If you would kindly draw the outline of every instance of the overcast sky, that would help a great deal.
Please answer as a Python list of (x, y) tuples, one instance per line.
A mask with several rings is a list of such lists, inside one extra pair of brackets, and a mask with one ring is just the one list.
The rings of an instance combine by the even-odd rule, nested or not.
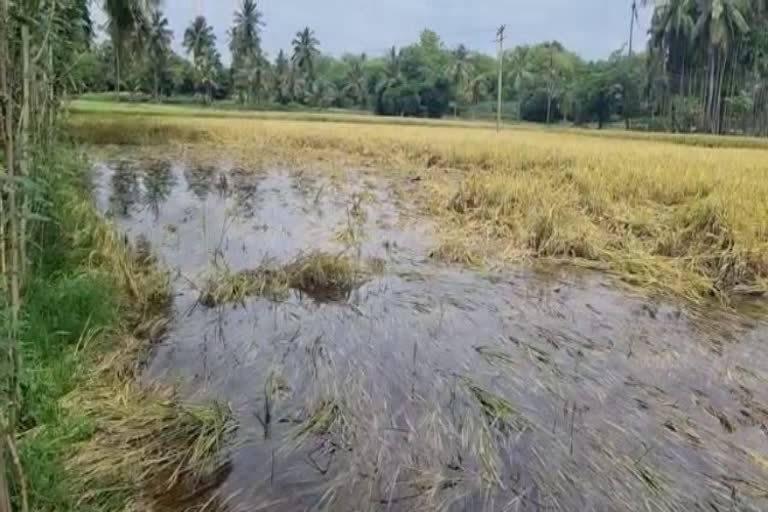
[[(627, 43), (629, 35), (630, 0), (377, 0), (258, 0), (264, 16), (263, 47), (272, 59), (280, 48), (288, 49), (295, 33), (306, 25), (314, 30), (323, 52), (338, 56), (346, 52), (382, 54), (393, 45), (400, 47), (414, 42), (421, 30), (427, 27), (437, 31), (450, 48), (462, 43), (472, 49), (491, 53), (495, 51), (494, 39), (496, 28), (503, 23), (507, 26), (507, 42), (509, 46), (555, 39), (587, 59), (603, 58)], [(176, 50), (181, 51), (180, 43), (185, 29), (200, 10), (215, 29), (223, 59), (229, 61), (227, 28), (231, 25), (234, 9), (241, 0), (165, 0), (164, 7), (174, 33)], [(644, 46), (650, 13), (647, 8), (640, 16), (636, 34), (637, 48)]]

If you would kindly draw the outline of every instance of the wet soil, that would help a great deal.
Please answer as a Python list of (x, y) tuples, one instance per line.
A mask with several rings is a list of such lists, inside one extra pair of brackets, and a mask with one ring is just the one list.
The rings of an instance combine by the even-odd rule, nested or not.
[[(286, 169), (244, 169), (226, 161), (210, 167), (190, 161), (138, 158), (125, 149), (121, 159), (110, 158), (97, 165), (95, 190), (99, 204), (131, 238), (145, 238), (174, 275), (173, 327), (156, 350), (145, 377), (177, 382), (187, 397), (219, 398), (231, 403), (241, 425), (225, 491), (242, 510), (560, 510), (567, 511), (768, 510), (768, 322), (728, 310), (693, 311), (682, 304), (660, 303), (619, 291), (598, 275), (514, 269), (482, 272), (430, 261), (436, 225), (398, 192), (403, 184), (385, 174), (351, 170), (334, 175)], [(383, 261), (383, 269), (337, 301), (316, 300), (296, 290), (280, 302), (254, 296), (242, 303), (209, 308), (199, 303), (201, 278), (215, 265), (239, 271), (288, 262), (313, 250)]]

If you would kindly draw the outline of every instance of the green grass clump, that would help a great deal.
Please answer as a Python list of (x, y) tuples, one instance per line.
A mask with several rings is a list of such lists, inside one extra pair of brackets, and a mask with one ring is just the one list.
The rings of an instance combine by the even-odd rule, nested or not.
[(57, 399), (72, 391), (76, 383), (75, 375), (80, 363), (80, 353), (94, 337), (104, 333), (114, 325), (118, 317), (118, 295), (113, 282), (100, 272), (76, 272), (50, 276), (39, 276), (32, 281), (26, 293), (22, 327), (20, 335), (23, 348), (24, 370), (21, 381), (24, 404), (23, 414), (19, 420), (24, 428), (31, 428), (56, 418), (58, 411)]
[(217, 271), (206, 278), (201, 290), (199, 300), (201, 304), (207, 307), (214, 307), (218, 305), (230, 303), (242, 303), (248, 298), (254, 296), (262, 296), (277, 300), (285, 298), (289, 290), (289, 279), (286, 273), (281, 270), (276, 270), (265, 268), (260, 269), (232, 272), (228, 269)]
[(372, 262), (369, 268), (358, 261), (342, 254), (334, 255), (316, 251), (298, 257), (283, 267), (276, 268), (266, 265), (256, 269), (232, 272), (228, 269), (215, 271), (206, 278), (200, 292), (200, 303), (208, 307), (229, 303), (242, 303), (247, 297), (260, 296), (279, 301), (287, 297), (291, 289), (299, 291), (321, 301), (340, 301), (345, 299), (351, 291), (360, 286), (369, 274), (378, 269)]
[(350, 292), (361, 284), (366, 272), (358, 261), (343, 255), (332, 255), (320, 252), (313, 252), (298, 258), (284, 269), (289, 278), (289, 286), (305, 293), (315, 298), (333, 301), (344, 299)]

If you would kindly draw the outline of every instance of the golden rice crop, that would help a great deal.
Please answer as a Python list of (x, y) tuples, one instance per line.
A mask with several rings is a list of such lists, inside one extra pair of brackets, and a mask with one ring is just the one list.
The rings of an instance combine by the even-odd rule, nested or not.
[[(766, 294), (768, 285), (768, 152), (759, 148), (727, 147), (730, 140), (640, 136), (633, 138), (570, 130), (557, 132), (507, 129), (498, 134), (486, 128), (433, 125), (427, 126), (360, 123), (155, 115), (151, 116), (74, 116), (70, 122), (74, 134), (84, 140), (118, 143), (194, 143), (194, 149), (215, 159), (224, 155), (253, 163), (279, 162), (287, 165), (332, 167), (368, 165), (383, 172), (417, 174), (425, 209), (440, 217), (445, 243), (434, 254), (456, 261), (490, 259), (511, 262), (544, 259), (597, 268), (634, 285), (699, 300), (712, 296), (727, 301), (737, 296)], [(468, 245), (483, 254), (457, 254), (449, 249)]]

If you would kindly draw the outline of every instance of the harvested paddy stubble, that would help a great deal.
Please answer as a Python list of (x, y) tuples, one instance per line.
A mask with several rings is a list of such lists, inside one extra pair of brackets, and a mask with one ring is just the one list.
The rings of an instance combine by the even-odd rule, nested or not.
[(480, 129), (260, 120), (177, 117), (106, 117), (75, 116), (71, 121), (73, 132), (82, 139), (119, 143), (149, 142), (176, 145), (197, 142), (195, 152), (211, 159), (224, 154), (245, 163), (282, 163), (300, 167), (316, 161), (319, 166), (366, 165), (386, 169), (418, 184), (413, 193), (427, 209), (441, 219), (445, 246), (438, 246), (434, 254), (450, 261), (518, 262), (532, 257), (597, 268), (639, 287), (669, 293), (697, 301), (713, 296), (725, 302), (746, 295), (764, 295), (768, 289), (768, 183), (764, 149), (702, 148), (649, 140), (626, 140), (565, 133), (506, 130), (499, 134)]

